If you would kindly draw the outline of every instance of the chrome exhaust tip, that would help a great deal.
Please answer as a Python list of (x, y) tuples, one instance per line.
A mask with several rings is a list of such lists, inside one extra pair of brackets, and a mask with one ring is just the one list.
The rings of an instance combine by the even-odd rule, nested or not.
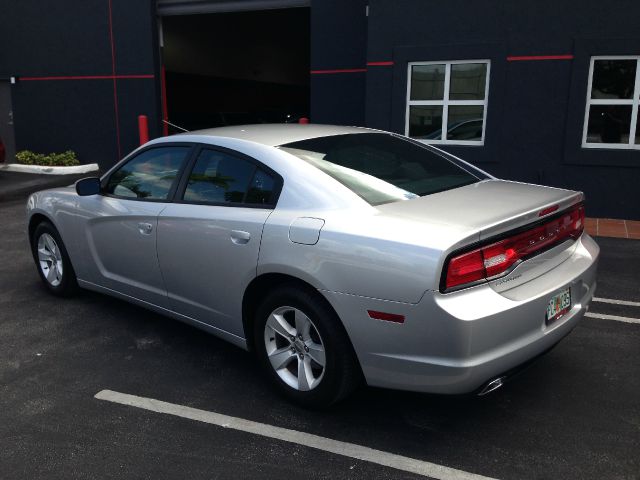
[(479, 396), (483, 396), (487, 394), (496, 390), (504, 385), (504, 381), (506, 378), (506, 376), (502, 376), (488, 382), (480, 391), (477, 395)]

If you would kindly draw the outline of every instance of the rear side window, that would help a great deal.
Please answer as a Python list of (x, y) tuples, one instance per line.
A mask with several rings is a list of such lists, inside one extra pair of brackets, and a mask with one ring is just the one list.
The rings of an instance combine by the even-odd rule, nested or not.
[(175, 181), (189, 151), (190, 147), (185, 146), (156, 147), (144, 151), (130, 160), (112, 174), (109, 178), (106, 190), (108, 194), (128, 198), (148, 200), (167, 200)]
[(313, 165), (338, 181), (371, 204), (376, 205), (423, 196), (455, 188), (477, 182), (480, 178), (455, 163), (424, 146), (391, 134), (377, 133), (358, 133), (316, 138), (282, 145), (281, 149), (296, 156)]
[(273, 177), (249, 161), (217, 150), (202, 149), (189, 176), (183, 197), (183, 201), (197, 203), (228, 204), (270, 204), (275, 183)]
[(275, 183), (273, 177), (260, 169), (257, 169), (249, 187), (247, 194), (246, 203), (255, 204), (269, 204), (274, 193)]

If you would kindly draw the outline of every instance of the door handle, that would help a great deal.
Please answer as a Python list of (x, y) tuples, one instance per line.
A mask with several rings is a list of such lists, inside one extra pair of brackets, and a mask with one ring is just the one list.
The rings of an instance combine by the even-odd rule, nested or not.
[(153, 229), (153, 225), (151, 223), (141, 222), (138, 225), (139, 232), (144, 235), (150, 235)]
[(235, 244), (244, 244), (248, 243), (251, 237), (250, 233), (245, 231), (237, 230), (232, 230), (231, 233), (230, 238), (231, 236), (231, 241)]

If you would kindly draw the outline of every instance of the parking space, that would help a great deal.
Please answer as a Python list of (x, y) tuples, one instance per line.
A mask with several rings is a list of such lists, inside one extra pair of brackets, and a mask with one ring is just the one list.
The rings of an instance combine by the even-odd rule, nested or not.
[(0, 478), (26, 478), (303, 478), (307, 479), (436, 478), (473, 478), (477, 476), (506, 479), (571, 478), (639, 478), (640, 462), (640, 324), (602, 316), (640, 319), (640, 240), (597, 238), (602, 250), (597, 296), (590, 313), (558, 347), (505, 387), (486, 397), (444, 397), (362, 388), (350, 399), (323, 413), (296, 408), (273, 393), (251, 355), (195, 329), (115, 299), (85, 291), (66, 301), (49, 295), (38, 279), (27, 245), (24, 201), (0, 204), (2, 238), (0, 278)]

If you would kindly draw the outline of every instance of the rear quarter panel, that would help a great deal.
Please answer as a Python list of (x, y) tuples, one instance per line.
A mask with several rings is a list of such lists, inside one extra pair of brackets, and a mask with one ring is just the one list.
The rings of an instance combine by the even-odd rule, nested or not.
[[(323, 290), (407, 303), (418, 303), (426, 291), (437, 287), (443, 249), (460, 240), (462, 235), (469, 242), (469, 230), (439, 229), (437, 225), (427, 224), (380, 216), (365, 208), (341, 213), (331, 212), (317, 212), (275, 211), (269, 218), (264, 228), (258, 268), (258, 274), (274, 272), (294, 275)], [(291, 242), (288, 234), (291, 223), (300, 216), (322, 218), (325, 222), (318, 241), (315, 245), (304, 245)], [(472, 234), (472, 241), (478, 238)]]

